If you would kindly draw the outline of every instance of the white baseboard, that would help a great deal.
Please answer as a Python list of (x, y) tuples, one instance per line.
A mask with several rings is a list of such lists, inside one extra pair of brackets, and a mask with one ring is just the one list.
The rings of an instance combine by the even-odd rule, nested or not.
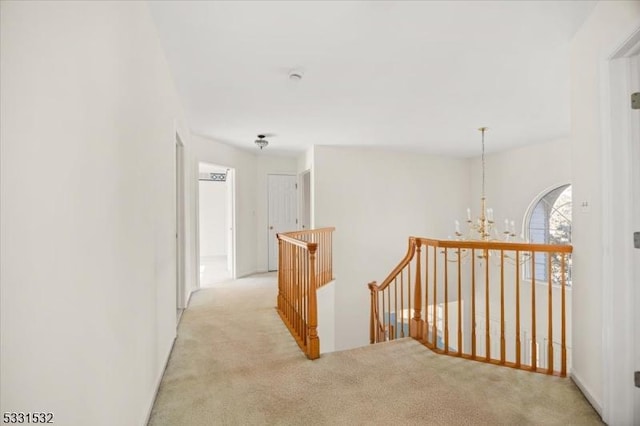
[(154, 391), (152, 400), (151, 400), (147, 411), (146, 418), (144, 425), (148, 425), (154, 404), (164, 375), (171, 355), (177, 339), (177, 333), (173, 340), (170, 349), (167, 354), (164, 362), (164, 366), (156, 380), (155, 391)]
[(575, 373), (575, 372), (571, 371), (569, 375), (571, 379), (576, 385), (580, 390), (588, 401), (593, 407), (600, 416), (601, 418), (603, 415), (602, 408), (599, 402), (594, 398), (592, 394)]
[[(247, 277), (262, 272), (260, 271), (255, 270), (251, 272), (242, 272), (237, 273), (236, 278), (237, 279)], [(264, 272), (266, 272), (265, 270)]]

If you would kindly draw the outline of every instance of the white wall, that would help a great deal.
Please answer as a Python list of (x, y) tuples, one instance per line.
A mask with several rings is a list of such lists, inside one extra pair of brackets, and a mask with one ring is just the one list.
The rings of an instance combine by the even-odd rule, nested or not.
[[(631, 33), (640, 24), (640, 2), (620, 2), (599, 2), (588, 19), (573, 39), (571, 45), (571, 134), (573, 171), (572, 176), (574, 205), (573, 218), (573, 232), (574, 252), (573, 279), (576, 284), (573, 290), (573, 376), (599, 410), (604, 399), (603, 342), (603, 288), (611, 282), (602, 278), (603, 243), (602, 202), (602, 139), (603, 73), (606, 68), (606, 59)], [(580, 207), (582, 201), (590, 205), (586, 210)]]
[(176, 332), (176, 284), (174, 164), (176, 124), (184, 144), (189, 143), (177, 96), (146, 4), (139, 2), (2, 2), (0, 15), (1, 171), (1, 374), (0, 411), (51, 411), (57, 425), (137, 425), (144, 424)]
[(227, 256), (227, 183), (215, 181), (199, 181), (199, 213), (200, 257), (210, 256)]
[(428, 236), (445, 239), (453, 226), (452, 218), (464, 214), (469, 196), (469, 161), (465, 159), (449, 159), (417, 154), (366, 148), (345, 148), (316, 146), (314, 152), (313, 178), (315, 209), (315, 227), (335, 226), (334, 241), (334, 275), (336, 279), (336, 351), (369, 344), (369, 294), (367, 283), (384, 279), (405, 255), (409, 236)]
[(316, 228), (314, 224), (315, 210), (315, 199), (314, 192), (315, 194), (314, 181), (314, 172), (313, 168), (314, 160), (314, 155), (315, 147), (313, 146), (308, 148), (304, 153), (298, 156), (298, 163), (297, 172), (299, 176), (304, 172), (309, 171), (310, 185), (310, 220), (309, 229), (313, 229)]
[(335, 319), (336, 306), (335, 299), (335, 281), (331, 281), (317, 290), (318, 333), (320, 343), (320, 354), (329, 353), (335, 351), (335, 332), (336, 328)]

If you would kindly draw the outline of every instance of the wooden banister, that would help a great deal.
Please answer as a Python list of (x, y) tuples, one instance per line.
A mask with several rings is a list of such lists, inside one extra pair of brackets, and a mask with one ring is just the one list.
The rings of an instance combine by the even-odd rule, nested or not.
[(380, 291), (385, 290), (389, 285), (398, 275), (410, 262), (412, 260), (415, 253), (415, 249), (416, 239), (413, 237), (409, 237), (409, 244), (407, 252), (405, 256), (396, 267), (379, 286), (378, 289)]
[[(460, 241), (410, 237), (407, 253), (380, 285), (374, 281), (368, 284), (371, 300), (370, 323), (370, 342), (375, 343), (393, 339), (409, 335), (438, 353), (553, 375), (566, 376), (568, 355), (566, 323), (566, 290), (569, 285), (571, 246), (489, 241)], [(543, 281), (537, 280), (536, 270), (545, 277)], [(416, 274), (411, 273), (412, 264)]]
[(318, 324), (317, 289), (333, 280), (332, 259), (332, 234), (335, 228), (324, 228), (312, 230), (298, 231), (278, 234), (279, 257), (277, 310), (281, 318), (306, 356), (311, 359), (317, 359), (320, 355), (320, 343), (317, 330)]

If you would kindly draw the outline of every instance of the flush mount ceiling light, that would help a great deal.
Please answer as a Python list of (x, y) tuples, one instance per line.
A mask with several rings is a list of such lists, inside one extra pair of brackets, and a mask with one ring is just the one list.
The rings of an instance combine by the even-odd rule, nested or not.
[(261, 151), (264, 147), (268, 146), (269, 142), (265, 139), (265, 135), (260, 134), (256, 136), (259, 138), (255, 140), (255, 144), (260, 147)]
[(297, 82), (301, 80), (303, 76), (303, 72), (299, 69), (294, 69), (289, 72), (289, 76), (288, 76), (290, 81)]

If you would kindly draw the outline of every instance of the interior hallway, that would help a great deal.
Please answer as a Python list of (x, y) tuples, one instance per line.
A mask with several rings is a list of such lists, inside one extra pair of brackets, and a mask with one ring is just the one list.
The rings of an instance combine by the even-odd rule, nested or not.
[(193, 294), (189, 308), (184, 312), (173, 351), (162, 381), (150, 419), (150, 425), (274, 424), (491, 424), (580, 425), (601, 424), (599, 417), (570, 380), (437, 355), (410, 338), (324, 355), (316, 361), (307, 361), (274, 309), (278, 287), (275, 273), (266, 273), (219, 284)]
[(202, 256), (200, 259), (200, 286), (203, 288), (208, 288), (227, 281), (231, 278), (231, 273), (228, 268), (227, 260), (227, 256)]

